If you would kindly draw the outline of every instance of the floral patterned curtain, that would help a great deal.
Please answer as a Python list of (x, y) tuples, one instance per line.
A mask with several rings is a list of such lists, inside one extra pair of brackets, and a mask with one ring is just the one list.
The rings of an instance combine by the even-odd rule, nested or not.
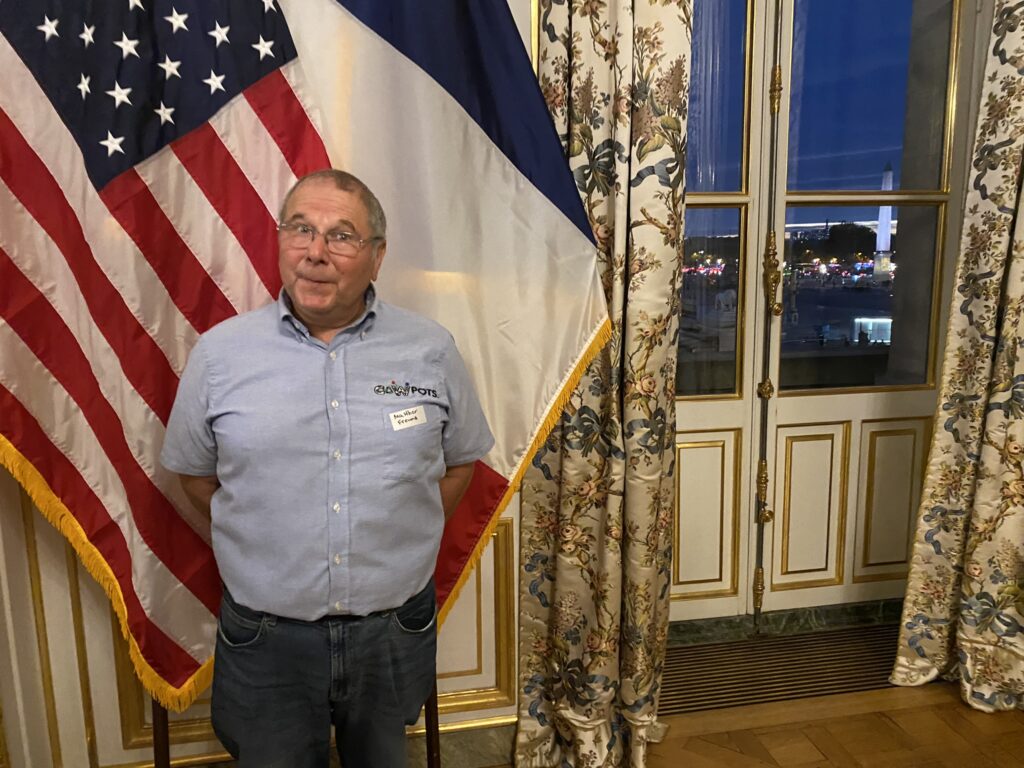
[(587, 372), (546, 444), (538, 453), (523, 483), (521, 521), (519, 726), (516, 749), (516, 766), (644, 766), (647, 742), (657, 737), (656, 712), (667, 637), (673, 498), (676, 340), (683, 233), (684, 175), (692, 0), (540, 0), (539, 78), (595, 234), (613, 327), (613, 340)]
[(920, 509), (893, 682), (902, 685), (922, 684), (941, 675), (960, 679), (964, 700), (982, 710), (1024, 708), (1024, 354), (1024, 207), (1021, 188), (1024, 139), (1024, 2), (1000, 0), (996, 6), (974, 148), (933, 444)]

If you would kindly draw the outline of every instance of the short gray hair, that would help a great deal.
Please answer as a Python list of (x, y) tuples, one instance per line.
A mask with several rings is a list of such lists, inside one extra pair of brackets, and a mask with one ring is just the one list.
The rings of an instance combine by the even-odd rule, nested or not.
[(329, 180), (340, 190), (359, 194), (361, 200), (367, 210), (372, 237), (386, 239), (386, 216), (378, 199), (366, 184), (354, 175), (337, 169), (323, 169), (308, 174), (299, 179), (287, 193), (282, 203), (278, 219), (283, 222), (289, 202), (296, 190), (306, 182), (320, 179)]

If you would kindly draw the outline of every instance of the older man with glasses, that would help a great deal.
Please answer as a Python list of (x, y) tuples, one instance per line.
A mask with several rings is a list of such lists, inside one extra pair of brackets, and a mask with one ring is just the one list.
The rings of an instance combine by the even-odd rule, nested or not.
[(436, 609), (432, 575), (444, 523), (468, 486), (475, 463), (494, 443), (462, 360), (450, 334), (436, 323), (381, 301), (373, 287), (386, 251), (386, 219), (379, 202), (366, 185), (348, 173), (327, 169), (300, 179), (284, 199), (278, 228), (279, 267), (284, 287), (276, 303), (225, 321), (202, 336), (189, 357), (168, 425), (160, 462), (178, 475), (191, 502), (211, 519), (213, 547), (225, 587), (218, 627), (212, 708), (214, 731), (243, 768), (328, 766), (330, 727), (335, 726), (338, 752), (345, 768), (405, 768), (404, 725), (414, 723), (435, 677)]

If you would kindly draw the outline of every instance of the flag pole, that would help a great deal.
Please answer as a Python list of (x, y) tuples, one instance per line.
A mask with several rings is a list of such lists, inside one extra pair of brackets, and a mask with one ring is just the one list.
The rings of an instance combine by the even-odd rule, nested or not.
[(441, 762), (439, 738), (439, 721), (437, 685), (436, 680), (425, 705), (426, 731), (426, 742), (427, 764), (428, 768), (441, 768)]
[(154, 768), (170, 768), (168, 711), (153, 698), (152, 706), (153, 749), (154, 761)]

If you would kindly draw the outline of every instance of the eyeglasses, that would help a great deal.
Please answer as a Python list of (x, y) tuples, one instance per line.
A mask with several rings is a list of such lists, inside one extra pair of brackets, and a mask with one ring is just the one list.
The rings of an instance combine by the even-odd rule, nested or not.
[(359, 238), (355, 233), (344, 231), (332, 230), (322, 234), (314, 227), (305, 223), (296, 222), (285, 224), (278, 224), (277, 229), (284, 244), (289, 247), (302, 248), (309, 247), (319, 235), (323, 235), (327, 250), (334, 255), (345, 256), (355, 256), (365, 245), (377, 241), (381, 241), (385, 238), (377, 236), (366, 238)]

